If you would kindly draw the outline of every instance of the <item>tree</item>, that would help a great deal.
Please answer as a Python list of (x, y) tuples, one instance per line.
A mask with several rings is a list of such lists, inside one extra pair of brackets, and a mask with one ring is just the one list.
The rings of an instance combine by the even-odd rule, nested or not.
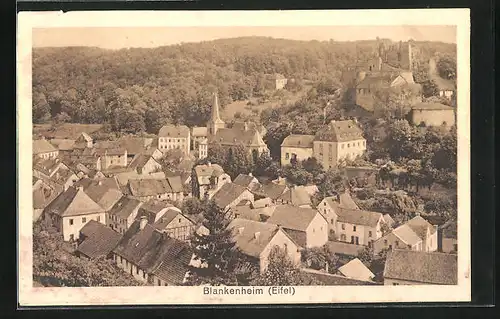
[(206, 204), (206, 202), (201, 200), (196, 197), (190, 197), (185, 199), (184, 199), (183, 203), (182, 201), (181, 211), (190, 215), (199, 215), (203, 214), (204, 208)]
[(280, 124), (279, 126), (270, 128), (268, 129), (264, 138), (265, 143), (267, 144), (270, 151), (271, 157), (275, 160), (280, 160), (281, 154), (281, 145), (286, 137), (290, 135), (292, 130), (289, 125), (285, 124)]
[(302, 251), (302, 261), (309, 267), (318, 270), (324, 269), (328, 272), (333, 273), (338, 267), (339, 263), (339, 259), (337, 255), (329, 249), (328, 245), (323, 245), (325, 246), (319, 247), (307, 248)]
[(422, 92), (424, 97), (438, 96), (439, 94), (439, 88), (437, 84), (434, 80), (429, 79), (422, 83)]
[(444, 55), (439, 58), (439, 59), (436, 65), (439, 76), (445, 79), (449, 79), (452, 80), (456, 78), (456, 75), (457, 63), (455, 58), (449, 55)]
[(258, 176), (265, 176), (270, 178), (273, 179), (277, 178), (279, 174), (279, 172), (275, 171), (275, 167), (273, 167), (273, 164), (275, 164), (272, 160), (272, 159), (268, 153), (263, 152), (259, 156), (256, 161), (254, 166), (253, 175)]
[(368, 267), (372, 264), (373, 260), (374, 254), (373, 248), (367, 246), (359, 253), (357, 258), (362, 262)]
[(232, 238), (232, 231), (228, 228), (230, 221), (227, 216), (227, 212), (217, 206), (213, 201), (209, 201), (205, 206), (202, 214), (204, 219), (203, 226), (208, 230), (208, 234), (201, 234), (195, 233), (191, 242), (194, 252), (194, 259), (199, 262), (199, 266), (189, 266), (190, 275), (188, 279), (188, 285), (194, 285), (206, 284), (215, 285), (233, 285), (237, 283), (235, 271), (238, 265), (238, 253)]
[(44, 123), (50, 120), (51, 114), (51, 110), (46, 98), (44, 94), (43, 93), (33, 94), (33, 104), (32, 113), (33, 123)]
[(228, 165), (226, 165), (227, 155), (227, 149), (225, 148), (220, 144), (215, 142), (216, 143), (210, 143), (208, 146), (206, 162), (217, 164), (224, 168)]
[(339, 171), (335, 169), (331, 169), (324, 173), (318, 184), (318, 191), (315, 195), (319, 203), (323, 198), (331, 196), (345, 192), (346, 188), (346, 179), (344, 175)]
[(103, 257), (91, 260), (82, 259), (69, 253), (65, 247), (66, 243), (63, 242), (62, 235), (53, 228), (41, 221), (34, 224), (33, 235), (33, 278), (46, 286), (69, 287), (111, 286), (138, 286), (142, 284), (134, 279), (131, 275), (118, 268), (113, 262)]
[(254, 280), (253, 285), (270, 286), (286, 286), (301, 285), (303, 281), (302, 280), (300, 271), (287, 254), (286, 251), (275, 245), (271, 250), (268, 257), (269, 261), (266, 271)]
[(241, 145), (237, 145), (228, 149), (224, 169), (227, 174), (231, 176), (232, 179), (235, 179), (240, 173), (245, 174), (250, 173), (253, 169), (253, 163), (246, 149)]

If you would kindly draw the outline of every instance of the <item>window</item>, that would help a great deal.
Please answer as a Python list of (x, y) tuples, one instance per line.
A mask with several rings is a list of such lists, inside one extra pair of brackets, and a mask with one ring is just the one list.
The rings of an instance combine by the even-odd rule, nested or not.
[(392, 245), (389, 245), (389, 249), (392, 249)]
[(70, 235), (69, 241), (72, 242), (74, 241), (74, 236), (75, 235), (71, 234)]
[(326, 202), (324, 202), (324, 206), (326, 206)]
[(289, 153), (285, 153), (287, 154), (285, 156), (286, 160), (288, 160), (290, 156)]
[(334, 219), (331, 219), (331, 224), (333, 224), (334, 223)]
[(388, 243), (389, 242), (385, 239), (384, 241), (384, 245), (387, 245)]
[(345, 234), (341, 234), (340, 238), (342, 242), (343, 241), (346, 241), (346, 235)]
[(399, 285), (399, 283), (393, 283), (394, 286)]
[(348, 143), (347, 146), (347, 148), (350, 148), (350, 143)]
[(82, 223), (86, 223), (86, 217), (82, 217)]
[(146, 279), (146, 274), (144, 270), (143, 273), (143, 278)]
[(180, 219), (179, 217), (178, 222), (181, 223), (181, 218)]
[(342, 224), (341, 226), (342, 230), (345, 230), (345, 224)]
[(288, 252), (287, 245), (285, 242), (284, 247), (285, 252)]
[(396, 240), (395, 242), (395, 246), (398, 247), (399, 247), (399, 241)]
[(100, 216), (97, 216), (97, 222), (100, 222)]
[(371, 237), (372, 237), (372, 231), (369, 231), (368, 236)]
[(74, 222), (73, 219), (69, 219), (69, 225), (73, 225)]
[(315, 233), (315, 229), (313, 227), (313, 233)]
[(139, 274), (139, 269), (140, 268), (136, 267), (136, 274)]
[(356, 229), (356, 226), (353, 226), (353, 230), (355, 233)]

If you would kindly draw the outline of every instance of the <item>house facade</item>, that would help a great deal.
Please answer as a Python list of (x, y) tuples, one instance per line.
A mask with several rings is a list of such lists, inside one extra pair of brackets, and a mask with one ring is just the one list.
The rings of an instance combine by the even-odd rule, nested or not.
[(162, 167), (160, 163), (152, 156), (151, 155), (147, 155), (140, 153), (142, 154), (137, 154), (131, 161), (128, 167), (132, 169), (138, 173), (139, 174), (150, 174), (156, 172), (161, 171)]
[(198, 165), (193, 168), (191, 179), (192, 195), (200, 199), (207, 197), (210, 199), (222, 186), (228, 183), (231, 183), (231, 177), (225, 173), (221, 166), (217, 164), (213, 164), (209, 162), (205, 165)]
[(70, 187), (69, 189), (62, 193), (51, 202), (45, 209), (43, 214), (45, 219), (51, 223), (58, 231), (62, 233), (64, 241), (74, 241), (78, 239), (80, 231), (85, 224), (91, 220), (94, 220), (103, 224), (106, 222), (106, 211), (94, 201), (84, 192), (83, 187)]
[(284, 89), (288, 81), (288, 79), (282, 75), (280, 74), (276, 74), (275, 79), (275, 89), (277, 90)]
[(138, 213), (139, 208), (142, 206), (143, 202), (133, 198), (127, 196), (123, 196), (112, 208), (108, 213), (107, 224), (110, 228), (121, 234), (124, 234), (132, 224), (136, 218)]
[(155, 199), (162, 200), (182, 201), (184, 197), (184, 191), (180, 176), (173, 176), (162, 179), (130, 179), (128, 182), (128, 189), (132, 197), (142, 201), (146, 201)]
[(165, 233), (172, 238), (182, 241), (188, 241), (197, 228), (194, 222), (192, 221), (176, 209), (168, 209), (152, 226), (159, 231), (160, 231)]
[(367, 211), (355, 209), (346, 209), (341, 207), (333, 213), (337, 216), (333, 218), (336, 222), (335, 236), (339, 241), (359, 245), (371, 247), (375, 241), (382, 236), (381, 226), (384, 221), (381, 213)]
[(245, 187), (232, 183), (226, 183), (213, 195), (212, 199), (216, 204), (219, 207), (225, 210), (229, 209), (238, 205), (243, 202), (252, 203), (254, 202), (254, 194)]
[(33, 140), (32, 147), (32, 153), (36, 156), (45, 159), (53, 159), (59, 156), (59, 150), (55, 147), (48, 141), (44, 138), (37, 140)]
[(284, 166), (289, 165), (295, 162), (299, 162), (307, 159), (313, 156), (313, 149), (314, 135), (305, 135), (291, 134), (284, 139), (281, 145), (281, 165)]
[(160, 130), (158, 134), (158, 147), (160, 151), (164, 153), (170, 150), (177, 149), (181, 150), (184, 155), (189, 155), (190, 151), (191, 139), (191, 134), (190, 130), (187, 126), (183, 125), (173, 125), (169, 124), (163, 126)]

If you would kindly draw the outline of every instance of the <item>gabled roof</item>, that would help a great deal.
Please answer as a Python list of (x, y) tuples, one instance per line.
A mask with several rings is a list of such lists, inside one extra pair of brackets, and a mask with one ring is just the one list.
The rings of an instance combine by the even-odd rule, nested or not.
[(281, 145), (281, 147), (285, 147), (306, 148), (311, 148), (313, 147), (313, 143), (315, 136), (313, 135), (305, 135), (291, 134), (284, 139)]
[(110, 215), (114, 215), (120, 217), (118, 218), (124, 219), (128, 218), (133, 212), (135, 210), (139, 208), (144, 203), (138, 200), (127, 196), (123, 196), (111, 209), (109, 212)]
[(186, 138), (190, 135), (190, 131), (188, 127), (184, 125), (164, 125), (160, 130), (158, 134), (159, 137), (167, 137), (182, 138)]
[(427, 236), (427, 229), (429, 229), (431, 235), (435, 233), (436, 229), (434, 226), (433, 226), (423, 218), (420, 216), (416, 216), (410, 220), (405, 223), (423, 240), (425, 240)]
[(454, 110), (454, 108), (450, 106), (439, 103), (427, 102), (421, 102), (423, 103), (416, 104), (416, 105), (412, 107), (412, 109), (419, 110)]
[[(262, 252), (274, 237), (276, 233), (280, 230), (278, 226), (270, 223), (266, 223), (244, 219), (236, 218), (231, 221), (228, 228), (232, 230), (233, 239), (236, 243), (237, 248), (242, 252), (247, 255), (258, 258)], [(258, 238), (254, 235), (258, 232)]]
[[(233, 182), (235, 184), (245, 187), (250, 187), (250, 186), (254, 181), (256, 179), (254, 176), (250, 175), (243, 174), (239, 174)], [(258, 181), (257, 182), (258, 184)]]
[(70, 216), (75, 216), (93, 213), (97, 213), (106, 212), (103, 208), (84, 192), (83, 188), (70, 187), (66, 191), (62, 193), (57, 197), (46, 207), (46, 211), (51, 212), (63, 217)]
[(264, 197), (268, 197), (274, 200), (276, 200), (288, 190), (288, 187), (285, 185), (273, 183), (269, 183), (267, 184), (261, 185), (256, 189), (251, 191), (256, 195)]
[(173, 285), (182, 283), (181, 277), (183, 279), (187, 271), (187, 267), (192, 256), (190, 249), (188, 244), (173, 238), (154, 229), (151, 225), (147, 225), (141, 230), (139, 221), (135, 221), (125, 233), (115, 249), (113, 250), (115, 253), (136, 265), (141, 269), (162, 279)]
[(384, 278), (389, 279), (395, 279), (418, 282), (429, 284), (457, 285), (457, 255), (444, 253), (415, 251), (406, 249), (395, 249), (388, 252), (384, 272)]
[(352, 120), (346, 120), (342, 121), (332, 121), (327, 125), (320, 129), (317, 133), (315, 137), (315, 141), (343, 142), (348, 141), (354, 140), (363, 139), (363, 132), (357, 124)]
[(159, 172), (147, 174), (140, 174), (135, 171), (131, 170), (130, 171), (120, 172), (122, 173), (117, 173), (115, 176), (119, 184), (119, 185), (123, 186), (128, 184), (129, 180), (139, 180), (152, 179), (156, 179), (165, 180), (166, 178), (165, 173), (163, 172)]
[(402, 240), (405, 244), (410, 245), (412, 246), (417, 244), (423, 240), (406, 224), (404, 224), (392, 230), (392, 233)]
[(146, 155), (142, 153), (137, 153), (129, 164), (129, 168), (134, 169), (134, 170), (138, 168), (142, 169), (149, 161), (152, 161), (158, 164), (159, 166), (159, 163), (150, 155)]
[(307, 228), (318, 213), (317, 211), (311, 208), (303, 208), (295, 206), (289, 205), (277, 205), (272, 215), (267, 221), (267, 222), (275, 224), (287, 229), (302, 231), (306, 231)]
[(195, 173), (198, 178), (202, 177), (219, 176), (225, 173), (223, 169), (220, 165), (216, 164), (210, 164), (212, 163), (205, 165), (198, 165), (194, 167)]
[[(150, 146), (151, 146), (154, 139), (152, 138), (147, 138), (127, 136), (123, 136), (117, 140), (117, 144), (121, 147), (127, 150), (128, 155), (134, 155), (145, 152), (150, 149)], [(154, 150), (154, 148), (151, 148), (152, 149)]]
[(310, 197), (306, 191), (302, 188), (295, 187), (291, 187), (282, 194), (278, 199), (286, 202), (292, 205), (296, 206), (311, 205), (311, 202)]
[(210, 138), (210, 141), (224, 145), (228, 145), (233, 146), (237, 145), (250, 146), (266, 146), (259, 132), (255, 129), (241, 130), (237, 128), (222, 128), (217, 130), (216, 135)]
[(337, 269), (343, 275), (350, 278), (361, 280), (371, 280), (376, 276), (357, 258), (355, 258)]
[(171, 204), (163, 201), (156, 200), (155, 198), (144, 203), (139, 209), (138, 218), (145, 216), (147, 217), (149, 223), (153, 224), (162, 216), (166, 213), (167, 210), (172, 210), (180, 212), (180, 210)]
[(99, 222), (93, 220), (89, 220), (80, 231), (81, 234), (85, 236), (85, 238), (77, 248), (77, 252), (81, 253), (92, 259), (97, 257), (106, 256), (115, 248), (122, 236), (117, 232)]
[(163, 230), (176, 218), (180, 215), (185, 218), (189, 220), (191, 220), (182, 214), (182, 213), (175, 209), (170, 208), (152, 225), (158, 230)]
[(38, 154), (53, 152), (57, 151), (57, 150), (50, 142), (45, 139), (40, 139), (38, 140), (33, 140), (32, 149), (33, 154), (37, 155)]
[(336, 211), (338, 217), (337, 221), (357, 225), (361, 225), (366, 226), (375, 227), (380, 219), (382, 218), (382, 214), (377, 212), (373, 212), (356, 209), (348, 209), (340, 207)]
[(333, 196), (325, 197), (324, 199), (329, 206), (333, 208), (337, 211), (337, 208), (356, 209), (360, 210), (359, 209), (358, 205), (356, 204), (352, 198), (349, 193), (346, 192), (341, 194), (337, 196)]
[(83, 186), (85, 193), (103, 208), (107, 210), (111, 209), (114, 204), (122, 197), (122, 193), (117, 182), (115, 178), (107, 178), (95, 180), (87, 178), (81, 180), (76, 184), (79, 186)]
[(224, 208), (235, 200), (245, 192), (249, 192), (247, 188), (233, 183), (226, 183), (213, 195), (212, 199), (215, 203), (215, 204), (221, 208)]
[(34, 160), (33, 165), (33, 169), (44, 174), (49, 177), (56, 172), (59, 168), (60, 167), (67, 166), (60, 161), (61, 160), (57, 158), (53, 158), (47, 159), (38, 158)]

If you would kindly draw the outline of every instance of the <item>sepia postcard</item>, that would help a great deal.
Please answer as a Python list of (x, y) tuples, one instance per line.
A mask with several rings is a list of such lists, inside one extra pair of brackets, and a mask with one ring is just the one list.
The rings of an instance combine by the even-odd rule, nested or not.
[(132, 305), (317, 304), (404, 302), (454, 302), (471, 300), (470, 195), (470, 23), (468, 9), (283, 11), (205, 11), (21, 12), (18, 16), (17, 68), (18, 74), (18, 297), (20, 306)]

